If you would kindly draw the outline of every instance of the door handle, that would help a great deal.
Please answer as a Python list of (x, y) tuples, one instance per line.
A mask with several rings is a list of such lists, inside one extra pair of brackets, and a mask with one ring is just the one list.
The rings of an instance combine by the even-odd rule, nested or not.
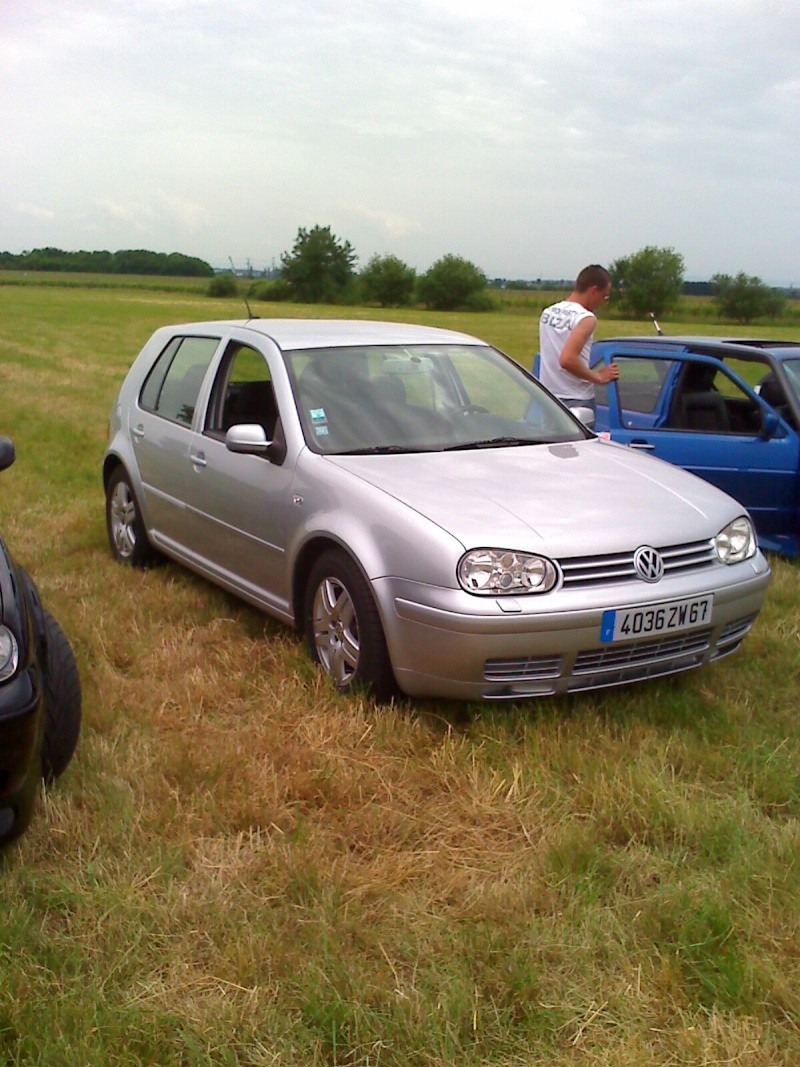
[(191, 455), (190, 460), (192, 464), (195, 468), (205, 468), (207, 464), (207, 461), (203, 452), (199, 452)]
[(145, 432), (143, 425), (139, 424), (131, 429), (131, 435), (137, 439), (144, 438)]
[(640, 450), (654, 450), (655, 446), (648, 442), (641, 440), (633, 440), (629, 442), (629, 447), (634, 448)]

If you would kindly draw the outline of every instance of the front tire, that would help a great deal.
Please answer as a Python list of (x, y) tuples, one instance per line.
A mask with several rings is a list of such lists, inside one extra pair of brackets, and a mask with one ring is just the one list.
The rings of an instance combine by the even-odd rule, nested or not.
[(119, 562), (136, 567), (147, 567), (158, 561), (158, 554), (149, 541), (142, 519), (138, 502), (126, 471), (123, 467), (117, 467), (110, 477), (106, 491), (106, 522), (109, 544), (114, 558)]
[(304, 625), (306, 640), (312, 658), (321, 665), (341, 692), (349, 693), (362, 688), (379, 701), (388, 701), (396, 694), (397, 688), (389, 657), (382, 625), (369, 584), (354, 561), (342, 550), (334, 549), (322, 554), (311, 569), (306, 589), (304, 613)]
[(71, 760), (78, 741), (82, 714), (82, 700), (79, 673), (71, 645), (57, 621), (45, 610), (44, 616), (47, 645), (45, 680), (46, 714), (42, 754), (42, 771), (45, 782), (51, 782), (61, 775)]

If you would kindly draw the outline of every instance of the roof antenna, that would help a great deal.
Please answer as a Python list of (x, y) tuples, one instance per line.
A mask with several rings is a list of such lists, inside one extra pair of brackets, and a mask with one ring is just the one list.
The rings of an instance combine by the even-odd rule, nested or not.
[(658, 336), (663, 336), (663, 332), (656, 317), (654, 312), (650, 311), (648, 314), (652, 321)]
[[(242, 294), (242, 296), (248, 315), (248, 320), (257, 319), (259, 316), (252, 314), (246, 295)], [(237, 277), (237, 272), (232, 257), (228, 257), (234, 277)]]

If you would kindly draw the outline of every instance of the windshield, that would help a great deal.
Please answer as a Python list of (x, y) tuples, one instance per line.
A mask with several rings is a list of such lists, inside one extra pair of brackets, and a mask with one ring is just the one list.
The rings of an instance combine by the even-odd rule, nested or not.
[(339, 454), (428, 451), (513, 446), (582, 440), (590, 434), (512, 360), (488, 346), (435, 345), (393, 345), (297, 351), (286, 354), (306, 442), (315, 451)]
[(783, 360), (783, 367), (792, 392), (796, 401), (800, 404), (800, 359)]

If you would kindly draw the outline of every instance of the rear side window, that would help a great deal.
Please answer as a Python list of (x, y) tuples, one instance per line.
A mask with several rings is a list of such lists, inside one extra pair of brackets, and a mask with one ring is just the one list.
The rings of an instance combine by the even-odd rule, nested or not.
[(175, 422), (191, 426), (199, 392), (211, 359), (219, 344), (219, 338), (201, 337), (178, 337), (172, 339), (157, 360), (146, 379), (140, 395), (140, 404), (143, 408)]

